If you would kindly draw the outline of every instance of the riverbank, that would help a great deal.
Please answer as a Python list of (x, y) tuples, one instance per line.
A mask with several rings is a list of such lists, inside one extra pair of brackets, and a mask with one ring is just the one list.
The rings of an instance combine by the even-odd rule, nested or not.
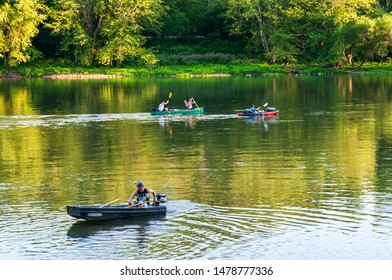
[(306, 75), (339, 74), (364, 74), (368, 73), (379, 74), (392, 74), (392, 64), (388, 63), (371, 63), (363, 65), (360, 69), (352, 69), (351, 67), (335, 68), (331, 67), (299, 65), (271, 65), (259, 63), (237, 63), (226, 64), (208, 64), (163, 66), (147, 67), (131, 67), (115, 68), (105, 67), (89, 68), (58, 66), (47, 65), (43, 66), (33, 64), (21, 66), (11, 69), (0, 68), (0, 78), (6, 79), (33, 78), (39, 77), (53, 79), (103, 79), (129, 77), (214, 77), (237, 76), (249, 76), (268, 75), (283, 74)]

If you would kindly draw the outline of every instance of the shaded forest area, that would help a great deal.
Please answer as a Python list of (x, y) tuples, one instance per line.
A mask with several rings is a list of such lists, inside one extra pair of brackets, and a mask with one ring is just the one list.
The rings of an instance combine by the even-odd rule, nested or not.
[(358, 67), (366, 62), (391, 62), (392, 54), (392, 0), (211, 0), (0, 0), (0, 66), (7, 69), (28, 63), (39, 61), (53, 61), (60, 65), (69, 65), (87, 67), (111, 66), (115, 67), (188, 65), (201, 64), (225, 64), (244, 61), (257, 61), (272, 64), (316, 64), (338, 68), (344, 65)]

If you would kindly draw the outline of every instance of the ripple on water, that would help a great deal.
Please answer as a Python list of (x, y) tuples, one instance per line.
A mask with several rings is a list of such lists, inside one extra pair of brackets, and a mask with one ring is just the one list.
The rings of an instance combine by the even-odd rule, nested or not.
[[(250, 207), (234, 207), (212, 206), (192, 203), (188, 201), (169, 201), (168, 205), (169, 209), (166, 216), (128, 221), (90, 222), (77, 221), (61, 212), (51, 210), (47, 205), (30, 203), (11, 206), (2, 206), (1, 210), (4, 214), (0, 220), (0, 253), (13, 259), (158, 259), (258, 259), (262, 258), (291, 259), (335, 259), (342, 258), (377, 259), (392, 257), (384, 250), (392, 246), (389, 236), (392, 226), (392, 203), (385, 204), (377, 211), (365, 207), (354, 209), (343, 205), (339, 208), (336, 201), (334, 207), (321, 203), (319, 208), (308, 208), (283, 206), (274, 208), (263, 205), (254, 205)], [(7, 223), (8, 218), (14, 220), (12, 224)]]
[[(333, 211), (326, 209), (313, 209), (286, 207), (279, 209), (272, 209), (260, 207), (248, 208), (237, 208), (211, 207), (205, 206), (202, 211), (192, 211), (172, 219), (168, 226), (176, 228), (175, 241), (181, 239), (181, 242), (173, 242), (169, 235), (166, 242), (170, 248), (186, 252), (191, 248), (198, 249), (193, 251), (192, 258), (230, 258), (231, 253), (235, 254), (236, 258), (244, 259), (249, 258), (260, 258), (260, 255), (248, 250), (256, 249), (267, 253), (266, 258), (271, 256), (304, 259), (311, 258), (336, 258), (336, 252), (342, 252), (340, 257), (351, 258), (373, 258), (378, 255), (376, 248), (383, 246), (361, 246), (360, 236), (365, 232), (371, 240), (378, 239), (379, 232), (373, 228), (370, 222), (374, 217), (365, 212), (353, 214), (350, 208)], [(340, 242), (344, 242), (347, 252), (353, 251), (354, 255), (343, 255)], [(284, 247), (285, 242), (291, 243), (290, 247), (295, 251), (291, 253), (287, 252), (288, 248)], [(321, 240), (330, 246), (326, 250), (322, 244), (318, 244), (315, 240)], [(270, 246), (275, 247), (282, 247), (281, 251), (271, 252)], [(331, 235), (336, 235), (339, 242), (331, 242)], [(365, 252), (362, 248), (368, 247)], [(382, 236), (386, 237), (385, 231)]]
[(183, 116), (179, 115), (154, 117), (149, 113), (138, 113), (124, 114), (118, 113), (120, 114), (80, 114), (58, 115), (31, 115), (9, 116), (0, 116), (1, 124), (0, 129), (28, 128), (29, 127), (47, 127), (56, 128), (71, 124), (78, 125), (88, 125), (92, 123), (106, 122), (113, 121), (132, 120), (142, 122), (160, 122), (164, 121), (179, 122), (185, 121), (191, 119), (204, 121), (226, 119), (235, 118), (238, 116), (234, 114), (217, 114), (194, 116)]

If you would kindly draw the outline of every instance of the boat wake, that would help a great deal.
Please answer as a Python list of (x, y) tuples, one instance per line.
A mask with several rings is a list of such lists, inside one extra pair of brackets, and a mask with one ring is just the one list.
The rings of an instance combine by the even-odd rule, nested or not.
[(115, 121), (130, 121), (143, 122), (182, 121), (192, 119), (205, 121), (223, 119), (237, 118), (237, 115), (233, 114), (213, 114), (209, 115), (187, 116), (176, 115), (166, 116), (153, 116), (149, 113), (133, 113), (129, 114), (79, 114), (57, 115), (31, 115), (9, 116), (0, 116), (0, 130), (3, 130), (16, 128), (39, 127), (53, 127), (51, 128), (61, 127), (69, 125), (88, 125), (92, 123), (101, 123)]

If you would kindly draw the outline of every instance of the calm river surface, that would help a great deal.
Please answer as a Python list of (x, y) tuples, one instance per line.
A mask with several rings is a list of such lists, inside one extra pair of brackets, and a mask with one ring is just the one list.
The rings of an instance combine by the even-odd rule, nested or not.
[[(367, 76), (280, 76), (213, 78), (159, 78), (92, 80), (0, 80), (0, 259), (240, 259), (276, 259), (280, 260), (335, 259), (392, 259), (392, 76)], [(76, 220), (66, 214), (66, 205), (103, 204), (118, 198), (124, 203), (135, 188), (133, 181), (143, 180), (146, 186), (168, 195), (167, 216), (145, 219), (95, 223)], [(183, 100), (193, 96), (199, 105), (206, 108), (203, 116), (151, 117), (149, 111), (168, 96), (169, 92), (173, 93), (168, 106), (172, 108), (183, 108)], [(280, 116), (272, 119), (237, 118), (237, 111), (253, 104), (259, 106), (267, 102), (280, 110)]]

